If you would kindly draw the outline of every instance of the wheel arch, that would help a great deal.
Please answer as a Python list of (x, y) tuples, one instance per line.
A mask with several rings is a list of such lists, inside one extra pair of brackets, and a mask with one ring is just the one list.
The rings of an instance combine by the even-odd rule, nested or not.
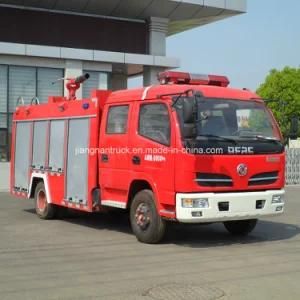
[(155, 190), (151, 184), (147, 180), (143, 179), (136, 179), (131, 182), (128, 194), (127, 205), (127, 209), (129, 209), (131, 205), (133, 199), (136, 194), (141, 191), (147, 189), (152, 191), (154, 195), (155, 201), (157, 201), (157, 196)]
[(51, 197), (48, 183), (48, 179), (46, 174), (38, 173), (32, 173), (29, 187), (28, 198), (33, 198), (34, 196), (35, 190), (37, 186), (40, 182), (43, 182), (45, 187), (46, 195), (48, 204), (49, 203), (51, 203)]

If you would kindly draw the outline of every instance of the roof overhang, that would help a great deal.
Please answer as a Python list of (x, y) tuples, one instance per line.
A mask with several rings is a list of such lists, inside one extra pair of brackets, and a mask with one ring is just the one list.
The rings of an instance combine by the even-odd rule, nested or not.
[[(80, 60), (84, 62), (103, 63), (109, 63), (113, 68), (108, 72), (121, 73), (129, 76), (133, 76), (141, 74), (144, 66), (149, 66), (164, 69), (169, 69), (178, 68), (180, 64), (178, 59), (170, 57), (140, 54), (127, 53), (103, 51), (88, 49), (77, 49), (61, 47), (13, 43), (0, 42), (0, 51), (1, 55), (6, 55), (16, 57), (46, 58), (55, 60)], [(22, 60), (22, 66), (24, 63)], [(57, 67), (54, 64), (53, 67)]]
[(246, 12), (247, 4), (247, 0), (108, 0), (74, 0), (70, 1), (60, 0), (45, 0), (41, 1), (31, 0), (0, 0), (0, 5), (15, 7), (26, 9), (34, 9), (45, 10), (60, 13), (82, 14), (97, 17), (128, 19), (136, 21), (144, 21), (151, 17), (169, 18), (169, 26), (168, 35), (170, 35), (223, 19)]

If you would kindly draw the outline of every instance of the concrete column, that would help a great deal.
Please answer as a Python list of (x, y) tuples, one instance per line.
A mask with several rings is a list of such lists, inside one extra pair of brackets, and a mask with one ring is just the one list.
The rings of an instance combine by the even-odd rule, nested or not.
[(143, 85), (146, 86), (147, 86), (159, 83), (158, 82), (158, 77), (157, 79), (158, 73), (165, 71), (165, 68), (149, 66), (144, 66), (143, 71)]
[[(165, 18), (151, 17), (149, 20), (149, 47), (148, 51), (150, 55), (159, 56), (166, 56), (166, 39), (168, 30), (168, 26), (169, 20)], [(143, 81), (145, 86), (157, 83), (157, 74), (165, 69), (161, 68), (144, 66), (144, 76)]]
[(165, 56), (166, 54), (166, 40), (168, 29), (169, 20), (165, 18), (150, 17), (148, 25), (149, 35), (149, 54), (154, 55), (161, 56)]
[(127, 89), (127, 84), (128, 78), (126, 74), (112, 73), (111, 78), (111, 86), (112, 90), (118, 90)]
[[(74, 78), (83, 74), (83, 65), (82, 61), (72, 60), (66, 60), (65, 67), (65, 78)], [(82, 87), (76, 92), (77, 99), (81, 99), (82, 97)], [(64, 90), (64, 95), (66, 96), (68, 95), (68, 91), (66, 88), (66, 83), (65, 81)]]

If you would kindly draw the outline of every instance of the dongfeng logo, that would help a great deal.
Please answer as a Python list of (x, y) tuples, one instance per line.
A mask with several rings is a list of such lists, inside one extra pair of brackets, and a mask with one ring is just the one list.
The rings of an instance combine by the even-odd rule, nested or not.
[(246, 176), (248, 172), (248, 167), (244, 164), (239, 164), (237, 167), (237, 171), (238, 175), (242, 177), (242, 176)]

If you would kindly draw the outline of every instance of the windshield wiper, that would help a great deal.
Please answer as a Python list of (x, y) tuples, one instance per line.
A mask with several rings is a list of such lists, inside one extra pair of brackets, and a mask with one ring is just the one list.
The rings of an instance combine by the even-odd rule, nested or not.
[(196, 136), (198, 137), (196, 138), (200, 137), (215, 138), (220, 139), (224, 141), (230, 142), (236, 144), (237, 144), (237, 141), (234, 139), (228, 138), (221, 136), (210, 134), (201, 134)]
[(240, 137), (245, 138), (254, 138), (258, 140), (270, 142), (277, 143), (275, 144), (280, 143), (282, 143), (279, 140), (273, 137), (268, 137), (260, 135), (244, 135)]

